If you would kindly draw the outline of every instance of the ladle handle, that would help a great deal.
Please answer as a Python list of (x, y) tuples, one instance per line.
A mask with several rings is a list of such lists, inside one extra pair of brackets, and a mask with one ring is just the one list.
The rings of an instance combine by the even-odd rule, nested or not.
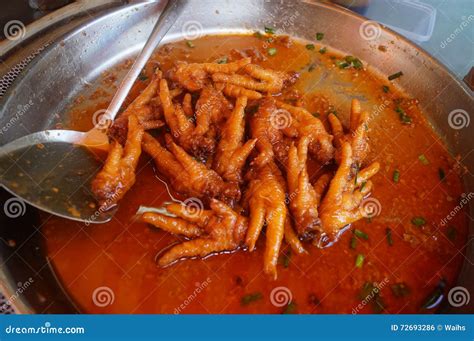
[(158, 45), (180, 15), (188, 0), (168, 0), (166, 5), (156, 23), (145, 45), (132, 66), (121, 83), (118, 89), (108, 107), (106, 113), (106, 119), (114, 120), (136, 79)]

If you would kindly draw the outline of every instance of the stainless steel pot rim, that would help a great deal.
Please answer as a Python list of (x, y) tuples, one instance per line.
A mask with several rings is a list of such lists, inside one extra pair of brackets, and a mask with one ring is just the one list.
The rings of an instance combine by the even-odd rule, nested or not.
[[(62, 36), (54, 43), (49, 46), (25, 68), (24, 72), (15, 80), (14, 86), (7, 90), (4, 96), (0, 101), (0, 107), (3, 108), (8, 98), (15, 95), (16, 87), (24, 82), (28, 72), (32, 69), (62, 42), (76, 37), (87, 28), (91, 27), (101, 21), (104, 21), (118, 14), (124, 14), (142, 8), (143, 4), (130, 4), (121, 8), (108, 10), (103, 14), (87, 23), (83, 24)], [(440, 69), (442, 73), (459, 86), (470, 99), (472, 104), (474, 93), (460, 80), (438, 60), (423, 49), (407, 39), (387, 27), (380, 25), (384, 34), (391, 37), (395, 40), (410, 46), (415, 50), (419, 51), (420, 55)], [(361, 23), (367, 20), (366, 18), (339, 6), (325, 3), (321, 3), (314, 1), (306, 0), (302, 2), (331, 10), (352, 18)], [(233, 28), (215, 27), (203, 30), (204, 35), (221, 34), (230, 34), (234, 33), (243, 34), (254, 32), (256, 28)], [(0, 281), (2, 289), (7, 296), (12, 296), (15, 292), (15, 284), (5, 276), (8, 272), (2, 263), (0, 274)], [(28, 304), (22, 300), (18, 300), (12, 303), (18, 313), (31, 313), (35, 311)], [(179, 33), (172, 33), (165, 39), (164, 43), (182, 40), (183, 36)], [(133, 55), (142, 46), (138, 44), (123, 52), (121, 56), (116, 57), (119, 59), (123, 56)], [(0, 118), (6, 112), (0, 112)], [(149, 6), (151, 2), (147, 2), (145, 6)], [(111, 60), (110, 65), (115, 64)], [(473, 242), (471, 239), (471, 247)]]

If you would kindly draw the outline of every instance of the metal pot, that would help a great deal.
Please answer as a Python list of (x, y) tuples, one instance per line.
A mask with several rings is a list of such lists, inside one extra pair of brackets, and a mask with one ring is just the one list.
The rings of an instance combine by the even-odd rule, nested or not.
[[(462, 164), (469, 170), (474, 169), (474, 135), (467, 129), (454, 130), (448, 124), (448, 114), (456, 110), (472, 111), (473, 103), (472, 92), (462, 84), (441, 64), (422, 50), (395, 33), (342, 8), (312, 1), (259, 1), (245, 0), (237, 1), (191, 0), (191, 8), (175, 25), (165, 40), (170, 41), (183, 39), (191, 30), (199, 30), (201, 34), (246, 32), (262, 29), (265, 25), (282, 28), (277, 32), (311, 40), (315, 23), (326, 31), (325, 44), (344, 53), (358, 56), (376, 72), (387, 75), (402, 69), (407, 76), (400, 79), (399, 84), (410, 96), (418, 98), (434, 129), (444, 140), (453, 153), (461, 155)], [(157, 3), (138, 3), (107, 10), (101, 15), (82, 24), (53, 42), (31, 63), (7, 91), (1, 103), (0, 114), (0, 127), (10, 126), (0, 134), (0, 144), (4, 144), (29, 132), (53, 128), (56, 122), (66, 121), (67, 109), (79, 94), (92, 91), (94, 82), (102, 72), (109, 69), (137, 53), (146, 39), (156, 17)], [(55, 276), (43, 247), (38, 213), (33, 207), (19, 207), (19, 214), (2, 214), (0, 221), (1, 290), (9, 297), (14, 297), (13, 304), (18, 312), (66, 313), (81, 312), (78, 307), (68, 296)], [(470, 233), (471, 238), (466, 251), (466, 260), (457, 282), (474, 294), (474, 243), (472, 239), (474, 224), (471, 220)], [(445, 307), (444, 312), (474, 312), (474, 299), (470, 304), (459, 308)], [(465, 188), (472, 191), (474, 187), (473, 173), (468, 172), (464, 178)], [(29, 289), (18, 295), (18, 283), (32, 282)], [(0, 195), (3, 204), (11, 197), (3, 190)], [(474, 217), (474, 207), (470, 204), (470, 215)], [(379, 48), (380, 44), (389, 48), (386, 52)], [(20, 112), (31, 101), (31, 108)], [(10, 49), (8, 56), (14, 55), (15, 51)]]

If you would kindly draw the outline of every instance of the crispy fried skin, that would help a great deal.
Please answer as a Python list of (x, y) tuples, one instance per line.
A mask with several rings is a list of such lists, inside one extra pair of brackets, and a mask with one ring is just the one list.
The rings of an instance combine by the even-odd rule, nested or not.
[(217, 72), (212, 75), (212, 80), (216, 83), (221, 83), (225, 84), (225, 93), (233, 97), (245, 95), (251, 99), (257, 99), (260, 97), (259, 93), (275, 94), (280, 93), (287, 83), (294, 81), (293, 74), (263, 68), (254, 64), (248, 64), (242, 67), (243, 74), (230, 74), (223, 72)]
[(336, 160), (339, 164), (341, 161), (341, 147), (346, 142), (350, 142), (352, 149), (354, 162), (359, 166), (363, 163), (369, 152), (369, 147), (367, 133), (368, 130), (369, 112), (362, 112), (360, 102), (356, 99), (353, 98), (351, 108), (349, 132), (344, 135), (344, 129), (338, 117), (332, 113), (328, 117), (334, 136), (337, 149), (336, 156)]
[[(333, 113), (328, 116), (333, 135), (329, 134), (320, 120), (301, 107), (276, 100), (274, 96), (280, 94), (284, 88), (298, 79), (298, 73), (274, 71), (251, 63), (251, 58), (243, 58), (231, 63), (179, 63), (164, 76), (158, 69), (150, 83), (120, 116), (109, 130), (109, 136), (115, 137), (103, 168), (93, 181), (92, 188), (101, 206), (107, 208), (116, 204), (135, 182), (135, 171), (142, 147), (153, 159), (159, 172), (164, 175), (174, 189), (188, 197), (200, 198), (210, 209), (197, 211), (182, 204), (166, 204), (166, 213), (146, 212), (140, 217), (142, 221), (175, 235), (179, 235), (189, 239), (167, 251), (159, 260), (160, 266), (166, 266), (184, 258), (201, 257), (246, 246), (252, 252), (265, 226), (264, 272), (276, 280), (278, 256), (284, 239), (296, 254), (307, 254), (301, 240), (313, 239), (313, 244), (323, 248), (323, 243), (336, 239), (344, 227), (363, 217), (362, 203), (372, 190), (371, 177), (377, 173), (380, 167), (376, 161), (360, 171), (369, 151), (367, 132), (369, 119), (368, 112), (362, 112), (359, 101), (353, 99), (348, 132)], [(313, 185), (310, 181), (307, 166), (309, 157), (325, 165), (335, 160), (339, 166), (334, 176), (324, 173)], [(164, 125), (169, 129), (164, 145), (144, 130), (158, 128)], [(259, 108), (250, 118), (246, 119), (245, 112), (248, 101)], [(248, 171), (243, 175), (247, 159), (251, 159)], [(250, 138), (246, 134), (246, 122), (250, 127)], [(241, 191), (246, 191), (241, 201)]]
[(142, 126), (143, 126), (144, 130), (156, 129), (164, 125), (164, 123), (161, 119), (161, 113), (154, 110), (151, 104), (152, 99), (157, 95), (160, 80), (162, 77), (162, 72), (158, 69), (157, 69), (147, 87), (141, 92), (118, 118), (114, 120), (113, 124), (108, 131), (109, 136), (123, 144), (125, 142), (127, 134), (128, 118), (131, 114), (135, 115)]
[(221, 134), (221, 138), (219, 142), (213, 168), (226, 180), (241, 183), (242, 181), (242, 170), (249, 155), (253, 149), (256, 143), (256, 139), (250, 139), (244, 144), (242, 143), (245, 131), (245, 113), (244, 111), (247, 104), (247, 97), (239, 97), (236, 102), (234, 110), (222, 129)]
[(329, 184), (329, 188), (321, 203), (319, 209), (319, 213), (322, 228), (325, 234), (331, 238), (335, 238), (341, 228), (358, 220), (363, 218), (363, 211), (359, 208), (364, 198), (369, 195), (372, 188), (372, 183), (369, 179), (378, 172), (380, 165), (376, 162), (361, 170), (356, 175), (351, 172), (354, 162), (351, 144), (345, 141), (341, 147), (341, 162), (337, 171), (334, 177)]
[(244, 88), (243, 87), (231, 84), (225, 84), (224, 87), (223, 91), (225, 95), (236, 98), (239, 97), (244, 96), (251, 100), (257, 100), (261, 98), (262, 98), (262, 94), (256, 91), (251, 90)]
[(252, 163), (258, 166), (262, 166), (275, 158), (282, 164), (286, 165), (288, 146), (284, 138), (283, 129), (289, 125), (290, 119), (288, 115), (279, 111), (276, 105), (276, 101), (271, 97), (266, 97), (260, 101), (258, 110), (253, 116), (250, 123), (252, 137), (257, 139), (256, 146), (259, 153), (258, 157), (253, 160)]
[(295, 221), (297, 233), (305, 239), (307, 235), (320, 228), (320, 221), (318, 215), (318, 208), (320, 197), (310, 183), (306, 164), (308, 155), (308, 146), (311, 139), (307, 136), (302, 136), (298, 142), (297, 146), (293, 145), (290, 147), (288, 159), (287, 174), (287, 180), (290, 200), (289, 204), (290, 210)]
[(209, 76), (215, 73), (234, 73), (251, 62), (251, 58), (244, 58), (235, 62), (226, 64), (208, 63), (193, 63), (189, 64), (184, 62), (179, 63), (173, 71), (172, 74), (172, 79), (188, 90), (194, 92), (203, 89), (211, 81)]
[(192, 197), (205, 198), (218, 198), (226, 202), (231, 203), (240, 199), (240, 191), (238, 187), (235, 183), (227, 183), (214, 171), (208, 168), (202, 163), (196, 160), (183, 149), (179, 146), (167, 135), (167, 142), (169, 151), (165, 148), (154, 138), (146, 132), (143, 139), (143, 149), (153, 158), (158, 169), (170, 182), (173, 188), (177, 191)]
[(285, 232), (285, 225), (287, 214), (287, 209), (285, 203), (285, 195), (284, 180), (278, 168), (272, 161), (254, 171), (254, 176), (250, 181), (248, 189), (245, 195), (244, 202), (248, 204), (250, 213), (249, 224), (249, 228), (246, 237), (246, 244), (250, 251), (254, 251), (256, 242), (262, 231), (263, 227), (266, 221), (266, 245), (264, 255), (264, 272), (276, 279), (277, 275), (276, 267), (281, 246)]
[(308, 136), (310, 139), (309, 150), (310, 154), (316, 158), (321, 164), (327, 164), (334, 156), (334, 148), (332, 144), (333, 136), (328, 133), (320, 120), (312, 115), (305, 109), (300, 107), (296, 107), (280, 101), (277, 104), (280, 109), (285, 110), (290, 113), (292, 118), (291, 123), (291, 127), (295, 130), (288, 129), (283, 132), (287, 133), (288, 131), (297, 132), (298, 136)]
[(184, 97), (182, 105), (173, 103), (170, 94), (167, 81), (163, 78), (160, 82), (160, 98), (163, 106), (164, 116), (174, 138), (186, 151), (198, 157), (207, 156), (213, 153), (215, 148), (215, 129), (222, 119), (228, 115), (231, 105), (223, 95), (223, 94), (211, 85), (203, 87), (196, 105), (196, 111), (194, 116), (192, 116), (192, 107), (191, 98), (189, 94)]
[(92, 191), (96, 196), (102, 209), (107, 209), (115, 205), (135, 183), (135, 171), (141, 152), (141, 142), (144, 132), (143, 127), (140, 125), (136, 116), (132, 114), (128, 116), (128, 129), (127, 140), (124, 148), (118, 141), (112, 141), (108, 156), (101, 171), (96, 176), (92, 182)]
[(210, 206), (212, 210), (205, 210), (192, 214), (186, 213), (186, 207), (179, 208), (180, 204), (171, 204), (167, 208), (177, 216), (176, 218), (157, 213), (146, 213), (141, 216), (142, 221), (149, 223), (168, 232), (175, 234), (183, 235), (193, 239), (175, 246), (165, 253), (159, 260), (159, 266), (166, 266), (171, 264), (180, 259), (194, 257), (204, 257), (214, 253), (225, 251), (231, 251), (240, 247), (244, 239), (248, 224), (247, 218), (240, 215), (234, 211), (227, 205), (217, 200), (212, 200)]

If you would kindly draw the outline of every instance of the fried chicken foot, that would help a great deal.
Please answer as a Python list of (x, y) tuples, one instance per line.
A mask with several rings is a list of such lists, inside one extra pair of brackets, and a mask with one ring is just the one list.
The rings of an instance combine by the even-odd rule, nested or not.
[(257, 170), (256, 175), (250, 182), (245, 201), (249, 206), (250, 215), (249, 227), (246, 238), (246, 244), (250, 251), (254, 251), (256, 242), (262, 231), (263, 227), (266, 221), (266, 246), (264, 254), (264, 272), (276, 279), (277, 275), (276, 267), (281, 246), (285, 231), (285, 225), (287, 214), (287, 209), (285, 203), (285, 190), (282, 184), (284, 180), (277, 166), (272, 161)]
[(296, 107), (280, 101), (278, 101), (277, 106), (281, 109), (285, 110), (291, 114), (292, 118), (294, 118), (291, 123), (292, 127), (296, 130), (299, 136), (307, 136), (310, 138), (309, 151), (317, 160), (323, 164), (326, 164), (331, 161), (334, 155), (334, 148), (332, 143), (333, 137), (326, 130), (322, 122), (305, 109), (300, 107)]
[(360, 103), (357, 99), (353, 99), (351, 106), (350, 123), (349, 132), (345, 134), (342, 124), (337, 116), (332, 113), (327, 117), (331, 126), (335, 141), (335, 144), (338, 149), (336, 153), (336, 160), (339, 164), (341, 161), (341, 154), (340, 149), (345, 142), (349, 142), (351, 145), (353, 153), (353, 157), (355, 164), (360, 165), (362, 164), (369, 152), (369, 147), (367, 133), (368, 130), (369, 112), (361, 112), (361, 107)]
[(186, 95), (183, 100), (183, 104), (173, 104), (170, 94), (167, 81), (163, 78), (160, 82), (160, 97), (166, 122), (170, 128), (173, 136), (186, 151), (191, 153), (196, 156), (208, 155), (214, 152), (215, 144), (214, 135), (211, 131), (212, 125), (217, 123), (225, 115), (225, 111), (229, 109), (230, 105), (222, 94), (212, 86), (206, 86), (201, 92), (200, 97), (196, 104), (196, 111), (194, 119), (190, 95)]
[(289, 116), (284, 113), (279, 112), (275, 100), (271, 97), (266, 97), (260, 101), (258, 111), (253, 115), (250, 124), (252, 138), (257, 138), (256, 147), (259, 152), (258, 157), (253, 160), (251, 163), (260, 167), (276, 158), (281, 164), (286, 165), (287, 157), (287, 142), (284, 140), (283, 129), (289, 125), (290, 120)]
[(150, 82), (147, 86), (120, 115), (113, 123), (108, 132), (109, 136), (117, 140), (122, 143), (124, 143), (126, 138), (127, 133), (128, 117), (132, 114), (136, 116), (139, 122), (145, 130), (156, 129), (163, 126), (164, 124), (159, 114), (154, 112), (150, 104), (153, 98), (157, 95), (159, 86), (160, 79), (162, 78), (162, 72), (157, 68)]
[(321, 203), (319, 210), (319, 214), (323, 231), (329, 238), (337, 238), (338, 231), (345, 226), (363, 218), (363, 211), (360, 206), (364, 198), (369, 195), (372, 188), (372, 183), (369, 179), (376, 174), (381, 166), (376, 162), (359, 171), (356, 175), (352, 174), (352, 167), (355, 161), (353, 156), (351, 144), (346, 141), (341, 147), (341, 162), (337, 171), (334, 177), (329, 184), (329, 188)]
[(197, 91), (202, 89), (210, 82), (209, 75), (216, 73), (235, 73), (243, 67), (251, 62), (251, 58), (244, 58), (232, 63), (223, 64), (213, 63), (193, 63), (189, 64), (184, 62), (178, 64), (173, 73), (172, 78), (189, 91)]
[(289, 204), (290, 210), (295, 221), (298, 235), (306, 239), (307, 235), (318, 229), (320, 225), (320, 221), (318, 217), (318, 208), (321, 196), (310, 183), (306, 165), (308, 155), (308, 146), (311, 140), (307, 135), (300, 138), (297, 147), (293, 143), (289, 151), (287, 177), (288, 188), (291, 199)]
[(146, 132), (143, 139), (143, 148), (153, 159), (159, 171), (169, 179), (173, 188), (177, 191), (192, 197), (205, 198), (205, 197), (218, 198), (226, 202), (230, 203), (240, 198), (240, 191), (237, 185), (233, 183), (227, 183), (214, 171), (208, 168), (202, 163), (196, 160), (183, 149), (172, 141), (171, 137), (167, 135), (167, 142), (169, 151), (165, 148), (154, 138)]
[(245, 113), (244, 111), (247, 104), (247, 97), (239, 97), (236, 102), (234, 110), (222, 129), (222, 135), (218, 145), (216, 157), (214, 160), (214, 169), (226, 180), (241, 183), (242, 181), (242, 170), (248, 157), (256, 144), (257, 139), (248, 140), (245, 144), (242, 144), (245, 131)]
[(102, 209), (107, 209), (115, 205), (135, 183), (135, 172), (141, 152), (141, 143), (144, 132), (143, 128), (134, 114), (128, 115), (128, 127), (127, 140), (124, 147), (117, 141), (112, 141), (108, 156), (101, 171), (96, 176), (92, 182), (92, 191), (96, 196)]
[(167, 266), (183, 258), (204, 257), (215, 253), (234, 250), (241, 246), (244, 239), (248, 224), (247, 218), (238, 214), (225, 204), (217, 200), (212, 200), (210, 204), (211, 210), (203, 210), (199, 212), (194, 212), (190, 215), (185, 206), (177, 204), (171, 204), (167, 206), (167, 210), (178, 216), (176, 218), (167, 216), (159, 213), (144, 213), (141, 218), (142, 221), (149, 223), (163, 230), (171, 233), (185, 236), (194, 239), (182, 243), (172, 248), (163, 255), (159, 260), (159, 266)]

